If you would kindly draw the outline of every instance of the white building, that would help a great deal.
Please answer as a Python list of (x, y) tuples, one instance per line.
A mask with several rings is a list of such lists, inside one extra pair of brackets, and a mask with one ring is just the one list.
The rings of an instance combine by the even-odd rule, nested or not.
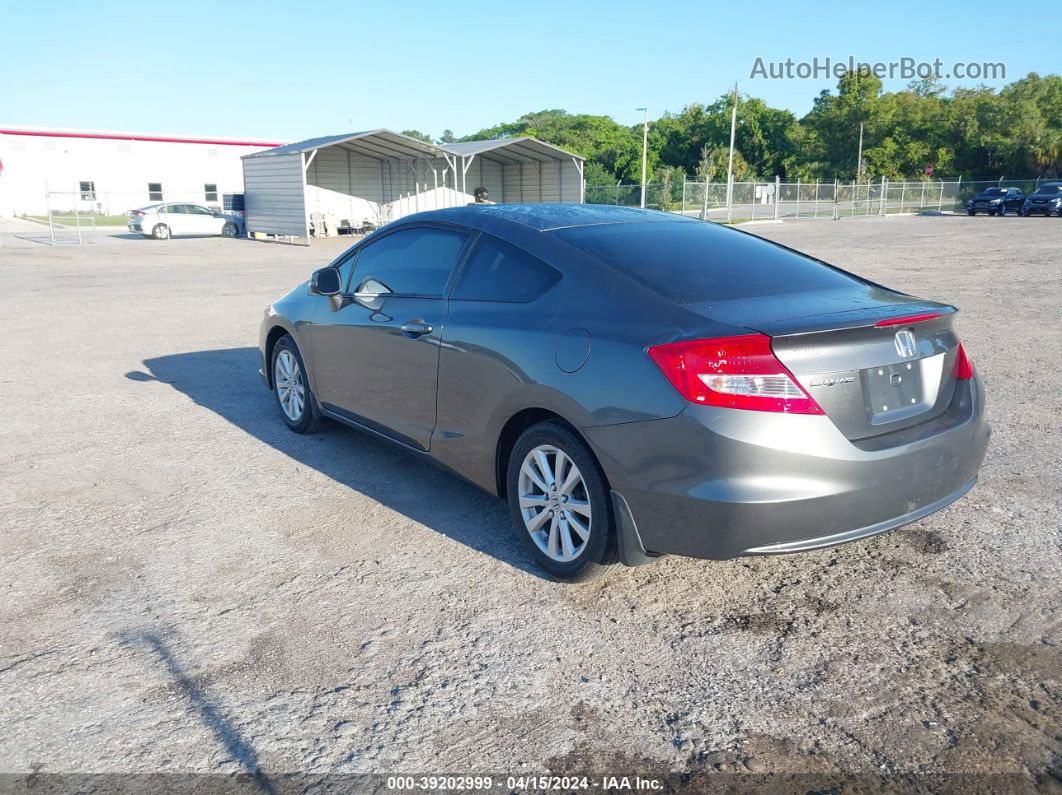
[(0, 137), (0, 215), (45, 215), (50, 204), (53, 211), (79, 210), (104, 214), (119, 214), (155, 201), (183, 201), (222, 206), (225, 195), (243, 193), (243, 170), (240, 156), (281, 145), (277, 142), (225, 139), (174, 137), (121, 132), (93, 132), (1, 126)]

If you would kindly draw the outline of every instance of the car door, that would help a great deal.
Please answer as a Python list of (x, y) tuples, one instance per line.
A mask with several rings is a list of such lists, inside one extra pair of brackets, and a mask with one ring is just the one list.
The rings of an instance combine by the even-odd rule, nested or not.
[(315, 388), (322, 407), (422, 450), (428, 450), (435, 425), (439, 350), (447, 309), (446, 291), (454, 270), (463, 257), (470, 237), (467, 231), (440, 225), (405, 226), (378, 238), (359, 250), (345, 295), (332, 299), (316, 314), (310, 332)]
[(164, 224), (169, 228), (171, 236), (186, 235), (190, 233), (187, 230), (187, 216), (184, 205), (172, 204), (164, 205), (159, 208), (159, 216), (160, 222)]
[(1024, 193), (1019, 189), (1013, 188), (1008, 191), (1005, 201), (1008, 210), (1020, 211), (1024, 202)]
[(220, 235), (225, 220), (219, 217), (207, 208), (197, 205), (186, 205), (188, 216), (189, 226), (196, 230), (190, 234), (203, 235)]

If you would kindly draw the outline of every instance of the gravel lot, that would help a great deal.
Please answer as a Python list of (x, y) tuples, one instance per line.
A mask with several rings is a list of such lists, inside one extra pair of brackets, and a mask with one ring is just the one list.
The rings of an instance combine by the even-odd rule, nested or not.
[(840, 776), (855, 773), (1019, 773), (1024, 787), (1057, 787), (1062, 775), (1062, 657), (1060, 653), (1062, 470), (1062, 220), (1037, 218), (895, 217), (745, 227), (900, 289), (960, 306), (957, 328), (987, 385), (994, 437), (980, 483), (965, 499), (924, 521), (876, 539), (797, 556), (712, 562), (670, 558), (581, 587), (542, 579), (516, 543), (501, 502), (359, 433), (338, 427), (309, 438), (287, 432), (257, 374), (256, 336), (262, 308), (340, 250), (336, 240), (306, 248), (219, 239), (156, 242), (117, 236), (78, 248), (0, 247), (0, 310), (5, 318), (0, 534), (0, 772), (197, 772), (545, 772), (786, 771)]

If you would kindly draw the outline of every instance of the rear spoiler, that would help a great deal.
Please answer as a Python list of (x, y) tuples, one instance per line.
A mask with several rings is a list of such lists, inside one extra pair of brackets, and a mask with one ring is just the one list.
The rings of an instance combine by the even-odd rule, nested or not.
[(895, 326), (915, 323), (952, 315), (958, 311), (956, 307), (929, 301), (914, 301), (909, 303), (888, 304), (826, 314), (818, 314), (804, 317), (769, 320), (748, 326), (770, 336), (790, 335), (877, 326)]

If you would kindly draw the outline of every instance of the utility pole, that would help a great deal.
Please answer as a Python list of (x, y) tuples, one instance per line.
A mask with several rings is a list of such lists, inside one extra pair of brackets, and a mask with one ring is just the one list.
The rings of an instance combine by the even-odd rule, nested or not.
[(640, 207), (644, 209), (646, 206), (646, 189), (647, 167), (647, 108), (639, 108), (635, 110), (640, 110), (644, 112), (643, 123), (643, 147), (642, 158), (641, 181), (641, 188)]
[(863, 137), (864, 123), (860, 122), (858, 151), (857, 158), (856, 183), (860, 181), (862, 174), (862, 159)]
[(735, 81), (730, 137), (730, 143), (728, 165), (727, 194), (727, 208), (728, 222), (732, 221), (733, 179), (733, 167), (736, 125), (736, 117), (738, 98), (738, 87)]

